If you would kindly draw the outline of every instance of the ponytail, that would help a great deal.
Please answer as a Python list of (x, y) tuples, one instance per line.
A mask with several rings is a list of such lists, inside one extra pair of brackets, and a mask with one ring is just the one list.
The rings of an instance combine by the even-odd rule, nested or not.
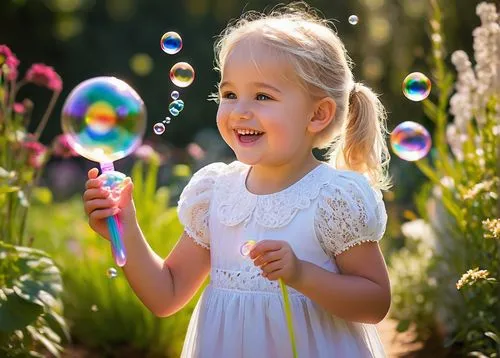
[(388, 169), (390, 156), (385, 137), (387, 133), (386, 124), (386, 111), (375, 93), (369, 88), (356, 82), (349, 96), (348, 113), (341, 129), (340, 135), (331, 147), (329, 161), (333, 166), (362, 173), (367, 174), (372, 185), (377, 188), (383, 190), (389, 189), (391, 185)]

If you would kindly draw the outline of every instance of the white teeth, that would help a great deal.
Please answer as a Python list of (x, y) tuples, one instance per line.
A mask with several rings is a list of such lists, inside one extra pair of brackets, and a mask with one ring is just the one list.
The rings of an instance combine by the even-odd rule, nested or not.
[(258, 135), (264, 133), (262, 132), (249, 129), (236, 129), (237, 133), (241, 135)]

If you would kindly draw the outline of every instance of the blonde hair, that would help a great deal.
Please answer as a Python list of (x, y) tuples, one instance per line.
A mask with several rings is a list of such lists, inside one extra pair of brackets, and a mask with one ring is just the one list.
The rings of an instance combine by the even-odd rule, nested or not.
[(328, 126), (315, 137), (314, 148), (329, 148), (327, 155), (330, 163), (335, 167), (367, 174), (373, 186), (383, 190), (389, 189), (391, 185), (388, 170), (390, 156), (385, 140), (386, 130), (386, 113), (383, 106), (371, 89), (362, 84), (353, 82), (352, 63), (342, 42), (330, 26), (332, 24), (302, 1), (276, 7), (268, 14), (250, 11), (230, 23), (222, 33), (215, 45), (216, 70), (222, 71), (227, 57), (236, 44), (245, 39), (256, 36), (284, 57), (294, 68), (302, 86), (315, 97), (330, 96), (336, 103), (336, 110), (334, 118)]

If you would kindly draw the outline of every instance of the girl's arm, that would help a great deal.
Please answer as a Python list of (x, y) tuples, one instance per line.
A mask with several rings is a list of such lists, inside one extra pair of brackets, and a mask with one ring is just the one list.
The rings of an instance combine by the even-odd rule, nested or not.
[(297, 259), (293, 251), (286, 241), (262, 241), (257, 244), (251, 253), (251, 257), (255, 259), (254, 263), (262, 268), (265, 277), (272, 280), (282, 278), (286, 284), (301, 292), (332, 314), (345, 320), (359, 322), (375, 324), (381, 321), (386, 315), (389, 309), (391, 293), (388, 275), (384, 259), (380, 251), (378, 243), (368, 242), (355, 246), (336, 256), (336, 262), (341, 274), (331, 272), (309, 262)]
[(125, 231), (124, 240), (127, 250), (127, 262), (123, 269), (128, 281), (136, 294), (149, 310), (159, 317), (164, 317), (174, 314), (187, 304), (199, 288), (207, 276), (210, 268), (210, 251), (196, 244), (188, 234), (184, 232), (179, 241), (165, 260), (158, 256), (151, 248), (145, 239), (138, 225), (135, 225), (134, 229)]

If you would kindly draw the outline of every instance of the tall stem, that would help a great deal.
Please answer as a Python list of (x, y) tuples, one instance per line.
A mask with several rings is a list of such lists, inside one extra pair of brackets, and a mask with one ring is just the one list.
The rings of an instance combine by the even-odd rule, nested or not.
[(38, 126), (34, 134), (35, 140), (38, 140), (42, 132), (45, 127), (56, 102), (60, 92), (56, 91), (55, 93), (54, 91), (50, 102), (45, 112), (43, 117)]

